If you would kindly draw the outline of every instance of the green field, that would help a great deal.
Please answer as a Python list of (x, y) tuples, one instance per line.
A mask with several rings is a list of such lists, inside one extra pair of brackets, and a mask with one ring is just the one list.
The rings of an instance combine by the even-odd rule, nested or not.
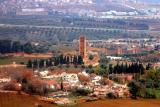
[(27, 62), (29, 58), (21, 57), (12, 57), (8, 58), (1, 58), (0, 61), (0, 65), (2, 65), (13, 64), (13, 62), (17, 63), (18, 64), (22, 62), (26, 63)]

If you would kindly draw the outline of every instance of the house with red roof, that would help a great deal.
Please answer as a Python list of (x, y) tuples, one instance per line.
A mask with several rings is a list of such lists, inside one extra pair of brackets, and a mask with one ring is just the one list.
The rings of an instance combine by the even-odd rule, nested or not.
[(56, 90), (60, 89), (60, 86), (56, 80), (48, 80), (47, 82), (46, 80), (47, 88), (50, 89), (52, 91), (56, 91)]

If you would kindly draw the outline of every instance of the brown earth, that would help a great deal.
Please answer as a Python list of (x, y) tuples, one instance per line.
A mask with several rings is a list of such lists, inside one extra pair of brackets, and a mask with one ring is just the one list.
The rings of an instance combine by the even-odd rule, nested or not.
[(124, 99), (125, 100), (119, 99), (121, 100), (107, 100), (101, 101), (91, 102), (83, 103), (77, 106), (78, 107), (160, 107), (160, 100), (149, 100), (151, 99), (147, 100), (138, 100)]
[(42, 106), (39, 106), (40, 107), (57, 107), (56, 105), (43, 102), (38, 100), (36, 97), (28, 95), (23, 95), (11, 94), (7, 93), (3, 94), (5, 93), (0, 93), (0, 107), (37, 107), (39, 107), (36, 105), (38, 104)]
[[(107, 99), (109, 100), (105, 100), (97, 101), (93, 102), (81, 103), (73, 107), (160, 107), (160, 100), (154, 100), (150, 99), (146, 100), (142, 99), (138, 100), (124, 99), (115, 100), (111, 100)], [(11, 94), (7, 93), (9, 94), (0, 93), (0, 107), (37, 107), (37, 104), (41, 105), (41, 107), (59, 107), (57, 106), (56, 105), (43, 102), (37, 99), (38, 98), (33, 96), (27, 95), (23, 95)]]

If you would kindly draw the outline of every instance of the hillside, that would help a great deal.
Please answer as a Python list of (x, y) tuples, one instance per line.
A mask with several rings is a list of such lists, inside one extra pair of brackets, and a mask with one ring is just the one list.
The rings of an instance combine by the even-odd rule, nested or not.
[[(128, 37), (132, 38), (149, 37), (149, 33), (143, 31), (147, 31), (151, 22), (146, 20), (147, 21), (135, 20), (122, 20), (116, 19), (118, 20), (111, 19), (105, 20), (82, 18), (74, 18), (54, 17), (44, 17), (40, 18), (36, 17), (36, 18), (29, 17), (23, 18), (25, 17), (18, 17), (16, 18), (1, 18), (0, 23), (6, 24), (6, 26), (0, 25), (0, 35), (1, 39), (8, 39), (28, 41), (43, 41), (50, 42), (54, 44), (60, 41), (73, 41), (74, 39), (78, 39), (81, 34), (85, 34), (86, 35), (88, 39), (92, 39), (96, 40), (98, 39), (117, 38)], [(10, 24), (12, 25), (7, 25)]]
[(7, 14), (5, 13), (12, 14), (23, 11), (23, 9), (43, 8), (46, 11), (53, 11), (51, 10), (67, 12), (72, 13), (79, 13), (80, 11), (84, 12), (82, 11), (106, 11), (110, 10), (121, 11), (131, 11), (135, 10), (131, 7), (125, 4), (125, 2), (121, 2), (121, 0), (116, 1), (108, 0), (57, 0), (59, 1), (53, 0), (35, 0), (37, 1), (31, 0), (28, 1), (24, 0), (17, 0), (19, 1), (11, 0), (1, 0), (0, 3), (0, 10), (1, 14)]

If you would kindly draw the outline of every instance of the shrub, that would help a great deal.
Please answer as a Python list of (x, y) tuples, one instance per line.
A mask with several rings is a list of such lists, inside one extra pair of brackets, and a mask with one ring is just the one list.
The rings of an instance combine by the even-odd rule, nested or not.
[(76, 89), (72, 91), (73, 94), (77, 96), (87, 96), (90, 92), (91, 94), (91, 91), (86, 89)]
[(140, 88), (139, 84), (138, 84), (134, 82), (130, 82), (128, 85), (129, 89), (130, 92), (132, 96), (130, 96), (134, 99), (137, 99), (138, 95), (139, 97)]
[(156, 93), (154, 89), (146, 89), (145, 94), (145, 98), (149, 98), (153, 99), (154, 98), (155, 100), (156, 96)]
[(116, 99), (117, 98), (114, 94), (114, 93), (111, 92), (107, 94), (106, 97), (107, 98), (112, 99)]
[(89, 57), (89, 60), (93, 60), (94, 58), (93, 54), (92, 56), (91, 54)]

